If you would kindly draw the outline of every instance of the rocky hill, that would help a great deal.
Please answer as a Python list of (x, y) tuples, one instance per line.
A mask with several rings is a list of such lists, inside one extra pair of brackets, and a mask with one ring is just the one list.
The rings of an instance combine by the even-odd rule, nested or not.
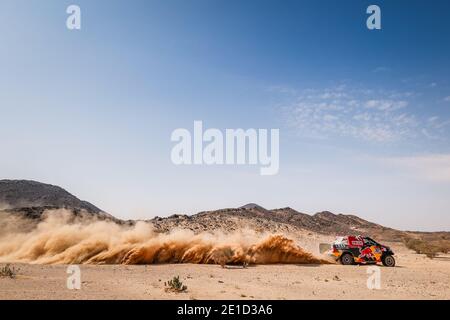
[(35, 181), (25, 180), (0, 180), (0, 213), (12, 214), (32, 219), (40, 219), (45, 211), (60, 209), (66, 209), (71, 211), (75, 216), (79, 216), (85, 214), (102, 219), (110, 219), (115, 221), (119, 221), (103, 211), (89, 202), (81, 200), (60, 187)]
[(164, 218), (157, 217), (150, 220), (159, 231), (164, 232), (176, 227), (184, 228), (199, 232), (213, 230), (220, 230), (227, 232), (245, 228), (261, 231), (270, 232), (290, 232), (303, 231), (330, 235), (365, 234), (383, 239), (396, 240), (401, 241), (402, 237), (409, 235), (411, 233), (388, 228), (365, 220), (353, 215), (337, 214), (326, 211), (317, 213), (313, 215), (299, 212), (289, 207), (278, 209), (269, 210), (255, 204), (249, 204), (238, 208), (231, 208), (212, 211), (201, 212), (192, 216), (184, 215), (174, 215)]
[(84, 210), (91, 213), (98, 213), (103, 211), (88, 202), (79, 199), (60, 187), (29, 180), (0, 180), (0, 204), (4, 207), (13, 209), (31, 207), (55, 207), (73, 209)]

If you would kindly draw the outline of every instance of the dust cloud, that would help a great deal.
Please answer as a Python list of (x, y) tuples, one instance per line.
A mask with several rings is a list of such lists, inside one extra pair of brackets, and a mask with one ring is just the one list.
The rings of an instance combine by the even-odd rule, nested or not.
[(189, 230), (174, 230), (169, 233), (157, 233), (150, 222), (138, 222), (132, 226), (125, 226), (109, 221), (104, 221), (83, 217), (74, 218), (70, 212), (63, 210), (46, 212), (42, 221), (34, 224), (27, 219), (22, 219), (0, 216), (0, 262), (18, 262), (36, 264), (148, 264), (167, 263), (228, 264), (266, 264), (287, 263), (312, 264), (329, 263), (315, 257), (295, 244), (293, 240), (277, 234), (258, 234), (250, 230), (244, 230), (228, 234), (217, 232), (195, 234)]

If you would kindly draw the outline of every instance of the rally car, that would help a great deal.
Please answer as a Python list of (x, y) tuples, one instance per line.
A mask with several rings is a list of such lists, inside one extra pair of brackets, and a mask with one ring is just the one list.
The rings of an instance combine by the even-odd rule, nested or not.
[(375, 264), (381, 262), (384, 266), (391, 267), (395, 266), (394, 252), (387, 246), (385, 246), (368, 237), (362, 236), (347, 236), (343, 237), (338, 237), (333, 243), (328, 253), (337, 261), (339, 260), (343, 265), (362, 264)]

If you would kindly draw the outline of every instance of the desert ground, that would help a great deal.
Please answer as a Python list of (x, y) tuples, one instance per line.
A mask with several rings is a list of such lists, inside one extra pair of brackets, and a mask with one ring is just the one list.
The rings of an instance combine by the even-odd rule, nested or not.
[[(381, 289), (367, 289), (368, 266), (316, 265), (295, 265), (291, 264), (263, 265), (251, 265), (246, 268), (239, 266), (230, 266), (223, 268), (217, 265), (177, 264), (143, 265), (81, 265), (81, 290), (67, 290), (67, 265), (49, 265), (13, 264), (20, 269), (16, 278), (0, 278), (0, 299), (450, 299), (450, 255), (442, 255), (432, 260), (409, 250), (399, 244), (392, 244), (397, 260), (397, 266), (393, 268), (380, 266), (381, 276)], [(180, 293), (166, 292), (164, 282), (178, 275), (187, 287), (187, 291)]]

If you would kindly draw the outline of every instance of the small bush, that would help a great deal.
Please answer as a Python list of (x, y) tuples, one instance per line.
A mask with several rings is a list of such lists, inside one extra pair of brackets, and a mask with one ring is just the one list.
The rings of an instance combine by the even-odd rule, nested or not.
[(165, 290), (168, 291), (176, 292), (177, 293), (187, 291), (187, 286), (182, 284), (184, 283), (180, 281), (179, 276), (174, 276), (173, 279), (166, 282), (164, 284), (166, 288)]
[(419, 239), (407, 238), (403, 240), (406, 246), (406, 247), (414, 251), (419, 254), (423, 254), (427, 256), (427, 257), (431, 259), (436, 257), (439, 253), (444, 253), (448, 252), (448, 250), (447, 246), (442, 244), (443, 243), (435, 243), (432, 241), (424, 241)]
[(441, 252), (445, 254), (448, 254), (450, 251), (450, 241), (448, 240), (441, 240), (438, 245), (439, 245), (440, 249)]
[(19, 270), (14, 267), (10, 267), (12, 266), (9, 264), (7, 264), (1, 268), (0, 269), (0, 277), (4, 277), (15, 278)]

